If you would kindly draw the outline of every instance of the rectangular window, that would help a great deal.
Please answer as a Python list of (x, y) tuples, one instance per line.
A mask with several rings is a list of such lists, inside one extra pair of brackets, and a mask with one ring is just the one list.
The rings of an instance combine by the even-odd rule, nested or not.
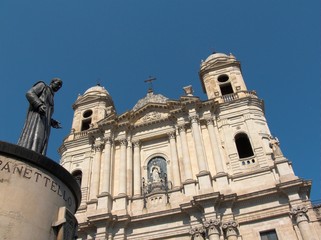
[(260, 233), (260, 239), (263, 240), (278, 240), (278, 238), (275, 230), (274, 229), (272, 230), (261, 232)]

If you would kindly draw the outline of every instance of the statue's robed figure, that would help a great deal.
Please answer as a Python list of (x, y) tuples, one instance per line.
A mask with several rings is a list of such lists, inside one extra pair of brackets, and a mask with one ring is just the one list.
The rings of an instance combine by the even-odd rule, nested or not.
[(60, 123), (55, 120), (51, 118), (53, 114), (54, 110), (54, 93), (60, 89), (62, 85), (62, 81), (58, 78), (53, 78), (49, 86), (41, 81), (37, 82), (26, 94), (26, 97), (30, 104), (27, 115), (23, 130), (18, 142), (18, 145), (30, 149), (39, 153), (43, 155), (47, 155), (46, 154), (51, 127), (60, 128)]

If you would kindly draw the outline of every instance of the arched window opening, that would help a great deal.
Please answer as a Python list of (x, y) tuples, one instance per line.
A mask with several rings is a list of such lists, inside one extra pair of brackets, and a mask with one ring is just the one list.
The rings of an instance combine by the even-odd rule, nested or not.
[(92, 118), (91, 117), (93, 113), (94, 112), (90, 109), (88, 110), (87, 110), (82, 114), (84, 119), (83, 118), (81, 129), (81, 131), (84, 131), (89, 129), (92, 122)]
[(80, 186), (81, 186), (82, 178), (82, 171), (78, 170), (77, 170), (73, 172), (72, 175), (76, 181), (79, 185)]
[(235, 142), (237, 149), (239, 157), (240, 158), (245, 158), (250, 157), (254, 155), (251, 145), (251, 144), (247, 135), (243, 133), (242, 133), (235, 135)]

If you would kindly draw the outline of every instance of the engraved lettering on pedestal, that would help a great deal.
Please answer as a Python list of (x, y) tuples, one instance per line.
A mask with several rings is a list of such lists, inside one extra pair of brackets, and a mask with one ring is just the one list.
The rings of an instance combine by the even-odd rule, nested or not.
[[(27, 165), (19, 163), (19, 164), (10, 161), (4, 162), (6, 161), (0, 161), (0, 173), (4, 173), (4, 176), (8, 174), (9, 175), (17, 176), (18, 176), (25, 180), (30, 181), (30, 184), (36, 183), (48, 189), (59, 196), (60, 197), (66, 202), (69, 207), (73, 205), (73, 201), (72, 198), (60, 184), (55, 181), (51, 178), (42, 173), (37, 171), (38, 170)], [(10, 177), (8, 176), (8, 178), (3, 178), (3, 176), (0, 180), (1, 183), (5, 183), (5, 182), (9, 183), (9, 179)]]

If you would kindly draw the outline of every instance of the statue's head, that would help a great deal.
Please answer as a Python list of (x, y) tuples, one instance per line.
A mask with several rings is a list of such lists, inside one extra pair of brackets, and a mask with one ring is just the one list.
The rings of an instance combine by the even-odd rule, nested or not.
[(61, 79), (59, 78), (53, 78), (51, 81), (50, 85), (53, 91), (56, 92), (61, 88), (63, 83)]

